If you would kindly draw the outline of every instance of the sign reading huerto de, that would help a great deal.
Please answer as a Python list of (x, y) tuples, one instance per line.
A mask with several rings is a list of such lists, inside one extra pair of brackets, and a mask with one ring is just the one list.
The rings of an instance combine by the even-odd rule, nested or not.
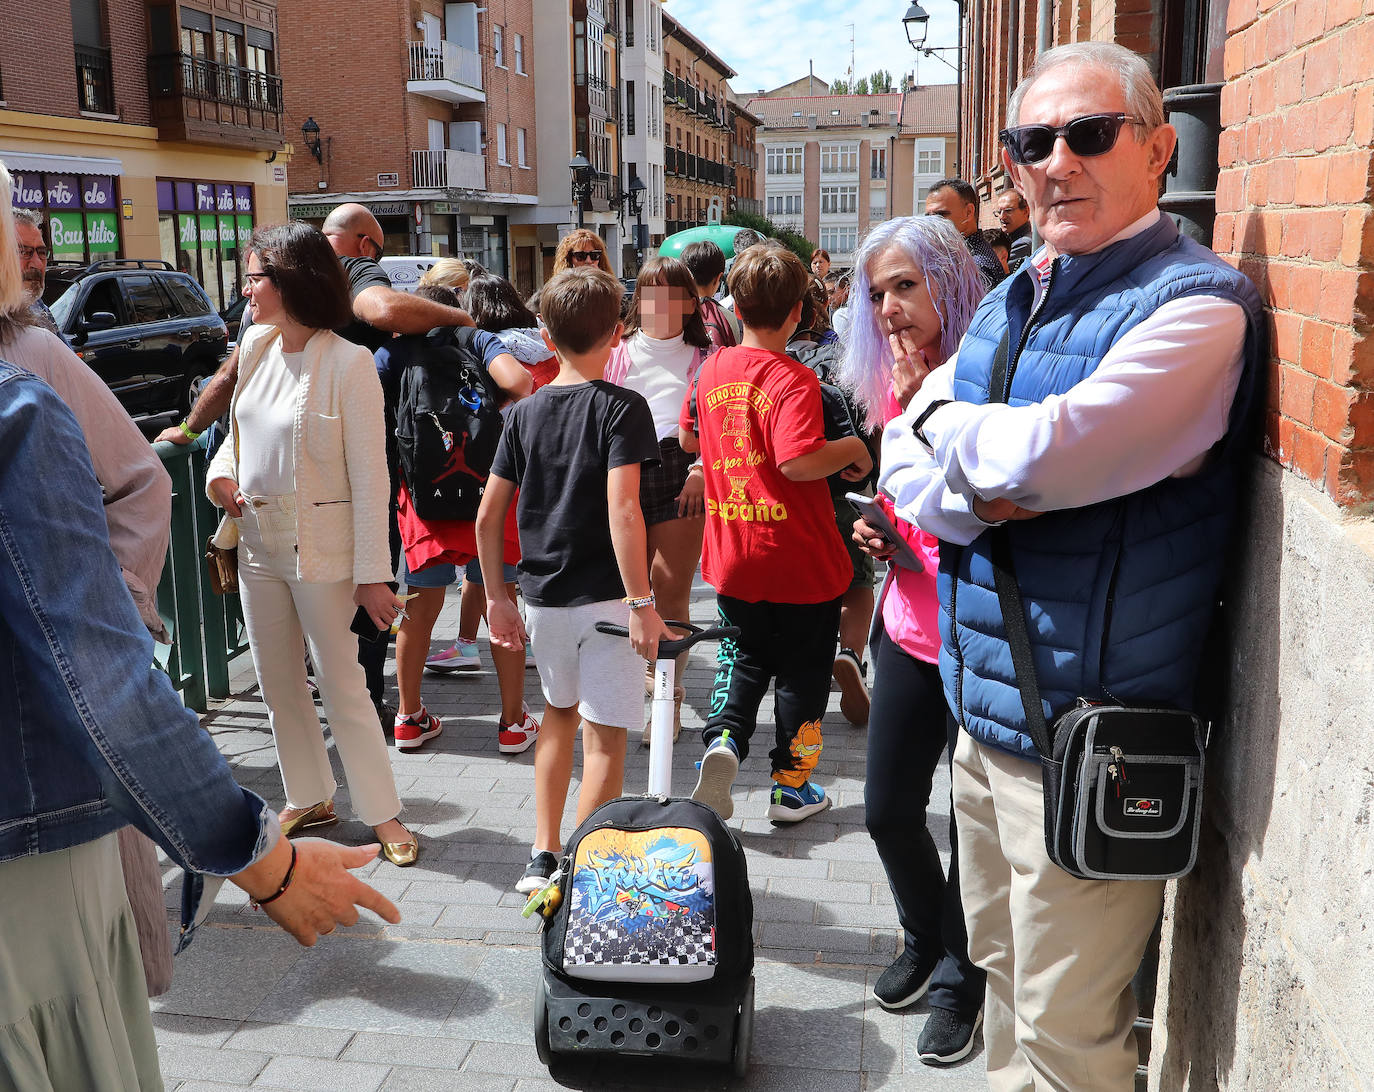
[(399, 173), (395, 172), (388, 172), (377, 174), (377, 186), (380, 188), (386, 188), (397, 187), (399, 184)]

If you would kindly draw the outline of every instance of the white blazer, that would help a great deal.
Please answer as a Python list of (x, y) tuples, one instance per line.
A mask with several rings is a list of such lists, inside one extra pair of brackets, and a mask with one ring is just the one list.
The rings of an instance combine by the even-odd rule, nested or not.
[[(329, 331), (317, 331), (305, 346), (292, 431), (296, 484), (298, 556), (298, 578), (305, 583), (351, 582), (359, 584), (392, 580), (388, 532), (389, 475), (386, 458), (383, 394), (371, 352)], [(230, 433), (210, 464), (206, 488), (219, 477), (238, 481), (235, 411), (241, 390), (281, 330), (273, 326), (254, 325), (241, 340), (239, 372), (231, 405)], [(231, 546), (220, 534), (216, 543)]]

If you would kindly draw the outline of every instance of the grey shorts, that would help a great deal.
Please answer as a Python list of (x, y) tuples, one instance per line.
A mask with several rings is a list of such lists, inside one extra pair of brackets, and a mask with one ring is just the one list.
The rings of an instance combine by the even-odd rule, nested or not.
[(546, 607), (525, 602), (526, 626), (534, 651), (545, 701), (557, 708), (577, 707), (582, 719), (598, 724), (628, 729), (641, 727), (644, 722), (644, 660), (636, 655), (627, 638), (605, 635), (593, 629), (598, 620), (627, 625), (630, 608), (619, 599), (568, 607)]

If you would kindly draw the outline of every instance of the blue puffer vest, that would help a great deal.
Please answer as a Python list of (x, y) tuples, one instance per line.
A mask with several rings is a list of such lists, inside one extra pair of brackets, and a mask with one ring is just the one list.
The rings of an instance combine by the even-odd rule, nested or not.
[[(1235, 300), (1248, 316), (1243, 374), (1231, 413), (1228, 434), (1200, 473), (1189, 478), (1170, 478), (1129, 496), (1008, 524), (1046, 716), (1051, 721), (1080, 698), (1188, 708), (1192, 701), (1201, 650), (1213, 613), (1236, 504), (1240, 458), (1245, 451), (1264, 347), (1261, 301), (1250, 281), (1202, 246), (1181, 235), (1165, 215), (1154, 227), (1092, 255), (1057, 257), (1040, 310), (1032, 315), (1035, 273), (1029, 264), (984, 298), (960, 347), (955, 372), (955, 399), (987, 404), (993, 359), (1002, 336), (1009, 332), (1010, 405), (1027, 405), (1068, 390), (1095, 370), (1111, 344), (1169, 300), (1203, 294)], [(940, 664), (947, 700), (964, 729), (981, 742), (1031, 758), (1037, 753), (1027, 734), (990, 562), (990, 536), (984, 534), (964, 549), (942, 544), (938, 586), (942, 643)]]

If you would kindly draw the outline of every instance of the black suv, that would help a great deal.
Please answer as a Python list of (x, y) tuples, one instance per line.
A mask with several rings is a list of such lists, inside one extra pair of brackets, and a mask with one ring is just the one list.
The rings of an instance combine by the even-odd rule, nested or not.
[(45, 296), (57, 296), (50, 306), (58, 325), (75, 352), (107, 383), (134, 420), (149, 432), (186, 414), (205, 380), (215, 372), (227, 349), (227, 328), (201, 286), (190, 275), (176, 271), (167, 261), (107, 260), (83, 266), (57, 265), (49, 267)]

